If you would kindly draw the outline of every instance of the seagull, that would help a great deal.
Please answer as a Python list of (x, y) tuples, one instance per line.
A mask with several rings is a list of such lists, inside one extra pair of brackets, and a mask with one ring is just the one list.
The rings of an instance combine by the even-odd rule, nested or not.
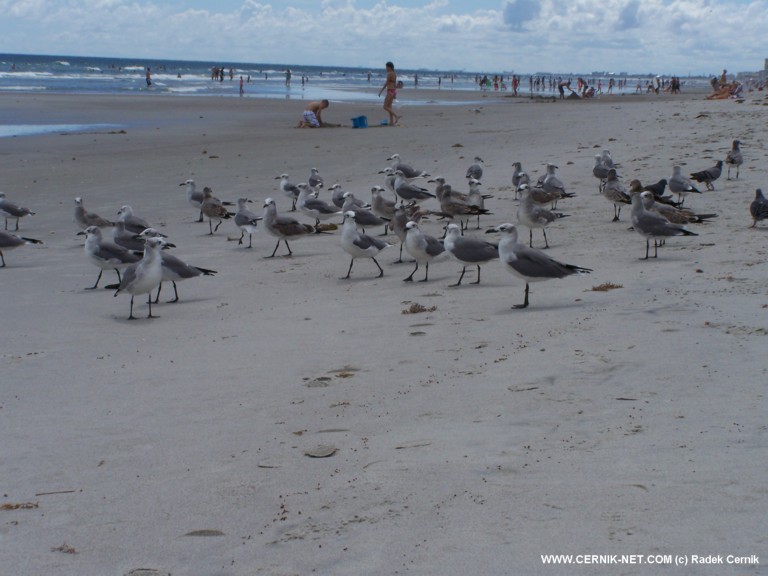
[(670, 192), (677, 194), (681, 206), (684, 204), (685, 196), (690, 193), (701, 193), (691, 182), (689, 179), (682, 175), (680, 166), (673, 166), (673, 174), (668, 183)]
[(616, 222), (620, 220), (620, 213), (622, 204), (631, 204), (630, 197), (625, 186), (619, 181), (617, 173), (615, 169), (612, 168), (608, 170), (608, 174), (602, 191), (602, 195), (613, 204), (614, 210), (614, 217), (612, 221)]
[[(384, 188), (380, 186), (373, 186), (371, 190), (372, 196), (371, 209), (374, 215), (375, 215), (390, 222), (395, 215), (396, 202), (384, 197)], [(386, 223), (383, 234), (386, 235), (389, 223)]]
[(264, 203), (263, 222), (267, 232), (279, 239), (273, 252), (268, 258), (274, 257), (281, 241), (285, 242), (289, 257), (292, 253), (287, 239), (297, 239), (307, 235), (316, 233), (315, 227), (307, 224), (303, 224), (299, 222), (292, 217), (277, 213), (275, 202), (272, 198), (267, 198)]
[(412, 183), (407, 180), (405, 174), (402, 170), (395, 170), (395, 184), (394, 182), (395, 193), (404, 201), (408, 202), (413, 201), (420, 202), (429, 198), (435, 198), (436, 196), (427, 190)]
[(750, 205), (750, 213), (753, 219), (753, 223), (751, 228), (755, 228), (758, 221), (768, 218), (768, 201), (763, 194), (762, 190), (758, 188), (755, 193), (755, 198)]
[(366, 208), (360, 207), (359, 201), (352, 192), (346, 192), (344, 196), (345, 201), (341, 210), (342, 214), (351, 211), (355, 212), (355, 221), (364, 231), (366, 227), (380, 226), (381, 225), (387, 226), (388, 219), (380, 217)]
[(118, 220), (124, 223), (124, 229), (135, 234), (139, 234), (145, 229), (150, 227), (149, 223), (145, 220), (135, 215), (130, 205), (123, 205), (118, 212)]
[(380, 174), (385, 174), (385, 183), (386, 189), (390, 190), (393, 193), (395, 193), (394, 184), (396, 176), (395, 177), (395, 172), (391, 167), (387, 166), (387, 167), (383, 169), (378, 172)]
[(114, 225), (112, 222), (92, 212), (85, 211), (81, 197), (76, 197), (75, 201), (74, 220), (82, 230), (92, 226), (96, 226), (101, 228), (106, 227), (110, 227)]
[(453, 218), (459, 218), (460, 226), (462, 231), (466, 229), (469, 217), (474, 215), (489, 214), (489, 210), (468, 204), (469, 196), (459, 192), (454, 192), (450, 185), (446, 184), (443, 188), (442, 198), (440, 202), (441, 215)]
[(705, 184), (708, 190), (714, 190), (714, 185), (711, 183), (720, 177), (722, 171), (723, 161), (718, 160), (713, 167), (697, 172), (690, 174), (691, 178), (696, 181)]
[(610, 151), (604, 148), (601, 153), (601, 160), (602, 164), (608, 168), (618, 168), (618, 164), (613, 161)]
[(446, 233), (443, 244), (446, 252), (452, 257), (463, 264), (462, 271), (458, 282), (449, 286), (453, 287), (460, 286), (466, 270), (466, 265), (473, 264), (477, 266), (477, 280), (471, 284), (480, 284), (480, 265), (497, 258), (499, 254), (497, 245), (492, 243), (472, 238), (461, 236), (460, 226), (451, 223), (446, 226)]
[(296, 211), (296, 202), (300, 191), (296, 185), (289, 182), (289, 175), (284, 173), (274, 178), (280, 180), (279, 187), (280, 190), (284, 195), (292, 200), (292, 207), (291, 211)]
[(506, 223), (489, 230), (488, 233), (499, 232), (503, 235), (499, 245), (499, 257), (503, 267), (512, 274), (525, 280), (525, 296), (523, 304), (513, 306), (514, 309), (528, 308), (529, 303), (529, 283), (544, 281), (555, 278), (562, 278), (568, 275), (590, 273), (591, 269), (559, 262), (540, 251), (526, 246), (518, 241), (517, 227), (510, 223)]
[(402, 172), (404, 177), (410, 179), (431, 176), (426, 172), (415, 169), (410, 165), (402, 162), (399, 154), (394, 154), (386, 159), (393, 162), (391, 168), (395, 173), (398, 169)]
[(8, 218), (15, 218), (16, 221), (15, 226), (15, 231), (19, 231), (19, 219), (28, 215), (34, 215), (36, 213), (27, 208), (19, 206), (15, 203), (9, 200), (7, 200), (5, 192), (0, 192), (0, 215), (4, 216), (5, 220), (5, 230), (8, 230)]
[(238, 208), (234, 221), (236, 226), (241, 230), (241, 236), (238, 241), (238, 245), (243, 244), (243, 239), (246, 232), (249, 236), (249, 244), (247, 248), (252, 248), (252, 235), (256, 230), (258, 221), (263, 219), (247, 209), (246, 204), (251, 201), (246, 198), (239, 198), (237, 202)]
[[(175, 297), (167, 303), (173, 303), (178, 302), (179, 298), (176, 283), (191, 278), (197, 277), (202, 275), (209, 276), (216, 275), (216, 271), (189, 265), (184, 262), (175, 256), (164, 250), (160, 252), (162, 268), (162, 282), (171, 281), (173, 286)], [(139, 235), (142, 239), (155, 238), (159, 237), (163, 238), (165, 237), (153, 228), (148, 228)], [(162, 283), (158, 287), (154, 303), (158, 303), (160, 292), (162, 287)], [(167, 242), (163, 242), (166, 246), (170, 246)]]
[(740, 140), (733, 140), (731, 150), (726, 154), (725, 163), (728, 165), (727, 180), (730, 180), (730, 176), (731, 168), (735, 166), (736, 170), (736, 179), (739, 179), (739, 169), (743, 161), (743, 156), (740, 147)]
[(646, 239), (646, 255), (643, 259), (647, 260), (649, 257), (649, 245), (650, 239), (654, 239), (654, 258), (657, 258), (658, 240), (664, 240), (668, 237), (679, 235), (685, 235), (696, 236), (696, 233), (688, 231), (683, 225), (671, 223), (664, 217), (657, 213), (647, 211), (643, 204), (641, 195), (638, 193), (633, 193), (631, 197), (632, 207), (632, 224), (635, 231)]
[(309, 186), (313, 189), (323, 188), (324, 184), (323, 178), (321, 177), (317, 168), (310, 168), (311, 173), (307, 182)]
[(310, 187), (307, 183), (299, 183), (297, 186), (300, 191), (297, 201), (297, 206), (300, 211), (310, 217), (315, 219), (315, 225), (318, 226), (321, 220), (327, 220), (341, 213), (337, 207), (322, 200), (315, 198), (309, 197)]
[(3, 253), (3, 250), (12, 250), (20, 246), (28, 244), (42, 244), (43, 242), (39, 240), (15, 235), (4, 231), (0, 231), (0, 256), (1, 268), (6, 266)]
[[(204, 199), (201, 205), (201, 210), (205, 216), (209, 217), (209, 235), (213, 235), (217, 231), (223, 220), (231, 218), (234, 214), (229, 212), (219, 199), (214, 197), (210, 188), (206, 187), (204, 189)], [(212, 224), (213, 218), (218, 220), (217, 226), (213, 229)]]
[[(186, 186), (187, 197), (188, 201), (193, 208), (200, 210), (198, 222), (204, 222), (203, 215), (201, 208), (202, 203), (205, 198), (204, 192), (197, 191), (195, 182), (193, 179), (189, 179), (179, 184), (179, 186)], [(229, 206), (233, 204), (230, 202), (220, 201), (222, 205)]]
[(466, 171), (465, 178), (469, 179), (482, 180), (483, 172), (483, 160), (479, 156), (475, 156), (473, 163)]
[(428, 281), (428, 273), (429, 261), (439, 256), (445, 252), (445, 248), (442, 242), (432, 236), (425, 234), (421, 231), (417, 222), (411, 220), (406, 225), (406, 235), (404, 244), (405, 250), (416, 260), (416, 265), (414, 269), (411, 273), (404, 281), (409, 282), (413, 281), (413, 276), (418, 269), (420, 261), (425, 264), (425, 278), (419, 282), (424, 282)]
[(204, 195), (202, 192), (196, 191), (196, 182), (192, 179), (187, 179), (187, 180), (179, 184), (179, 186), (186, 186), (187, 199), (190, 205), (194, 208), (200, 210), (198, 222), (203, 222), (203, 214), (201, 209), (201, 205), (204, 199)]
[(412, 220), (417, 220), (421, 218), (414, 215), (418, 207), (415, 203), (407, 204), (402, 203), (396, 206), (394, 218), (389, 222), (389, 227), (400, 241), (399, 258), (394, 263), (403, 263), (402, 256), (402, 252), (404, 247), (407, 230), (407, 223)]
[(664, 217), (669, 221), (676, 224), (682, 224), (705, 223), (719, 215), (716, 214), (697, 214), (687, 208), (679, 208), (669, 205), (660, 203), (656, 201), (653, 194), (649, 191), (641, 191), (641, 196), (644, 208), (648, 211), (657, 213)]
[(345, 211), (343, 217), (343, 223), (341, 237), (341, 246), (352, 257), (347, 275), (341, 279), (346, 279), (350, 278), (352, 267), (356, 258), (369, 258), (373, 260), (380, 272), (377, 278), (383, 276), (383, 270), (377, 261), (376, 256), (383, 250), (391, 246), (391, 244), (387, 242), (359, 232), (356, 223), (356, 213), (353, 211)]
[(530, 184), (530, 177), (522, 168), (521, 162), (517, 161), (513, 163), (512, 184), (515, 190), (515, 199), (519, 198), (518, 197), (519, 191), (519, 187), (523, 184)]
[(142, 259), (126, 268), (119, 285), (114, 294), (115, 298), (121, 292), (127, 292), (131, 294), (129, 320), (135, 319), (132, 312), (135, 295), (147, 293), (149, 312), (147, 318), (153, 318), (151, 308), (152, 302), (151, 291), (162, 283), (163, 273), (162, 262), (160, 251), (165, 241), (161, 238), (150, 237), (146, 239), (144, 255)]
[(521, 185), (521, 198), (517, 213), (517, 218), (519, 223), (529, 228), (529, 246), (532, 247), (532, 229), (537, 228), (543, 229), (542, 230), (545, 241), (545, 248), (549, 248), (545, 228), (551, 223), (558, 219), (566, 217), (569, 215), (551, 211), (535, 203), (532, 198), (531, 191), (528, 184)]
[(85, 235), (86, 239), (84, 247), (85, 252), (93, 264), (100, 268), (100, 271), (95, 284), (91, 287), (86, 289), (96, 289), (100, 280), (104, 270), (114, 270), (118, 277), (118, 281), (121, 282), (121, 276), (119, 270), (126, 268), (130, 265), (139, 261), (141, 257), (136, 255), (131, 251), (123, 247), (103, 239), (101, 230), (97, 225), (93, 225), (78, 233), (78, 235)]
[(112, 230), (112, 238), (114, 243), (126, 249), (136, 253), (139, 257), (143, 252), (145, 243), (143, 238), (139, 238), (135, 232), (126, 230), (124, 222), (117, 220)]
[(443, 192), (446, 185), (446, 179), (441, 176), (437, 176), (428, 180), (428, 183), (434, 183), (436, 184), (434, 193), (436, 198), (440, 201), (442, 200)]
[(556, 209), (557, 201), (561, 198), (573, 197), (574, 195), (566, 192), (565, 187), (561, 180), (555, 175), (555, 171), (558, 167), (555, 164), (547, 163), (547, 172), (542, 181), (540, 186), (546, 193), (555, 196), (552, 207)]
[[(481, 210), (485, 210), (485, 205), (484, 203), (486, 199), (493, 198), (493, 195), (487, 194), (482, 194), (480, 191), (481, 181), (477, 179), (470, 179), (469, 184), (470, 190), (467, 197), (467, 204), (475, 207)], [(480, 215), (478, 212), (477, 217), (477, 229), (480, 229)]]
[(595, 159), (595, 163), (592, 172), (594, 177), (599, 178), (599, 187), (598, 191), (602, 193), (608, 174), (610, 168), (604, 165), (600, 154), (596, 154), (594, 157)]

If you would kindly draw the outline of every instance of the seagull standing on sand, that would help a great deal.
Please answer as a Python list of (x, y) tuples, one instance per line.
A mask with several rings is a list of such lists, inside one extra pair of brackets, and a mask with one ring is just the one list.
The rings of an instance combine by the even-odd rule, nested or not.
[[(227, 209), (219, 199), (214, 197), (210, 188), (206, 187), (204, 190), (204, 199), (201, 205), (201, 210), (205, 216), (209, 217), (209, 235), (213, 235), (217, 231), (223, 220), (231, 218), (234, 214), (229, 212)], [(212, 224), (213, 218), (218, 220), (217, 226), (213, 229)]]
[(475, 156), (473, 163), (467, 170), (465, 176), (468, 179), (482, 180), (483, 172), (483, 160), (479, 156)]
[(114, 270), (118, 277), (118, 281), (121, 281), (120, 269), (126, 268), (130, 265), (139, 261), (140, 257), (135, 254), (131, 251), (123, 247), (103, 239), (101, 229), (97, 226), (93, 224), (77, 234), (86, 236), (84, 248), (85, 253), (94, 265), (101, 269), (94, 285), (88, 289), (96, 289), (100, 280), (104, 270)]
[(147, 318), (153, 318), (151, 307), (152, 303), (151, 291), (161, 284), (163, 276), (162, 262), (160, 251), (165, 241), (161, 238), (150, 237), (146, 239), (144, 255), (142, 259), (126, 268), (121, 281), (114, 295), (115, 297), (121, 292), (127, 292), (131, 294), (129, 320), (135, 319), (132, 312), (135, 295), (147, 293), (149, 312)]
[(607, 177), (602, 191), (602, 195), (613, 204), (614, 214), (613, 222), (619, 221), (622, 204), (631, 204), (630, 197), (625, 186), (619, 180), (618, 174), (614, 168), (608, 170)]
[(413, 221), (409, 221), (406, 225), (405, 250), (416, 260), (416, 265), (414, 269), (411, 273), (404, 281), (409, 282), (413, 281), (413, 276), (418, 269), (420, 263), (425, 263), (425, 277), (419, 282), (424, 282), (428, 281), (428, 276), (429, 262), (444, 253), (445, 249), (443, 243), (432, 236), (425, 234), (421, 231), (417, 222)]
[(599, 186), (598, 191), (602, 193), (605, 182), (607, 179), (610, 168), (604, 165), (600, 154), (596, 154), (594, 157), (595, 159), (595, 163), (592, 170), (593, 176), (599, 180)]
[(768, 201), (763, 194), (762, 190), (758, 188), (755, 193), (755, 198), (750, 205), (750, 213), (753, 219), (753, 223), (751, 227), (752, 228), (756, 227), (757, 222), (768, 218)]
[(9, 251), (26, 244), (42, 244), (42, 241), (35, 239), (18, 236), (4, 231), (0, 231), (0, 267), (5, 267), (6, 265), (3, 254), (3, 250)]
[(199, 217), (198, 222), (204, 222), (201, 206), (204, 199), (204, 193), (196, 190), (196, 184), (193, 179), (189, 179), (179, 184), (179, 186), (185, 186), (186, 188), (187, 198), (190, 205), (199, 211)]
[(324, 184), (323, 178), (321, 177), (317, 168), (311, 168), (310, 171), (311, 173), (309, 177), (307, 182), (310, 188), (315, 189), (323, 188)]
[(133, 209), (128, 205), (123, 205), (118, 212), (118, 220), (122, 222), (126, 231), (136, 234), (140, 234), (144, 230), (150, 227), (149, 223), (145, 220), (135, 215)]
[(460, 286), (466, 270), (466, 265), (476, 265), (477, 269), (477, 280), (471, 284), (480, 284), (480, 265), (499, 257), (498, 245), (492, 243), (468, 237), (463, 237), (459, 226), (451, 223), (446, 226), (446, 233), (443, 244), (446, 252), (452, 257), (463, 264), (461, 275), (457, 283), (450, 285), (452, 287)]
[(678, 199), (681, 206), (684, 204), (685, 198), (689, 193), (701, 193), (692, 183), (689, 179), (682, 175), (680, 166), (673, 166), (673, 174), (668, 183), (670, 192), (678, 195)]
[(528, 174), (522, 169), (521, 162), (517, 161), (513, 163), (512, 185), (515, 190), (515, 194), (514, 199), (518, 199), (519, 191), (519, 187), (523, 184), (530, 184), (530, 178)]
[(547, 163), (547, 172), (541, 183), (541, 188), (548, 194), (552, 194), (555, 198), (553, 202), (552, 208), (555, 209), (557, 205), (557, 201), (562, 198), (567, 198), (575, 195), (566, 192), (565, 187), (561, 180), (555, 175), (555, 172), (558, 167), (555, 164)]
[(8, 230), (8, 219), (12, 218), (16, 220), (15, 225), (15, 231), (19, 231), (19, 219), (28, 215), (33, 215), (36, 213), (27, 208), (19, 206), (15, 203), (7, 199), (5, 192), (0, 192), (0, 215), (4, 216), (5, 220), (5, 230)]
[(394, 154), (386, 159), (392, 162), (391, 168), (393, 172), (400, 170), (405, 178), (411, 179), (416, 178), (427, 177), (431, 176), (427, 172), (416, 169), (406, 163), (402, 162), (399, 154)]
[(275, 201), (271, 198), (266, 198), (264, 205), (264, 210), (262, 218), (264, 226), (269, 233), (278, 239), (277, 243), (273, 252), (268, 258), (274, 257), (281, 241), (285, 242), (289, 257), (292, 253), (287, 239), (297, 239), (307, 235), (316, 233), (315, 227), (307, 224), (302, 224), (292, 217), (277, 213)]
[[(188, 279), (203, 275), (208, 276), (216, 275), (216, 271), (189, 265), (165, 250), (161, 250), (160, 254), (162, 267), (162, 282), (164, 282), (171, 281), (174, 289), (175, 296), (173, 300), (167, 302), (172, 303), (178, 302), (179, 298), (176, 283)], [(153, 228), (148, 228), (139, 235), (142, 239), (153, 238), (163, 238), (163, 235)], [(159, 297), (162, 287), (162, 283), (158, 287), (154, 303), (159, 302)]]
[(378, 226), (382, 225), (386, 227), (388, 223), (388, 219), (377, 216), (372, 211), (360, 206), (360, 201), (356, 198), (352, 192), (346, 192), (344, 196), (344, 203), (341, 210), (342, 214), (352, 210), (355, 214), (355, 222), (365, 231), (366, 227)]
[(680, 208), (657, 202), (652, 192), (643, 190), (640, 194), (642, 199), (644, 208), (648, 211), (658, 213), (669, 221), (676, 224), (696, 224), (707, 223), (709, 220), (718, 216), (717, 214), (697, 214), (687, 208)]
[(114, 223), (102, 217), (95, 213), (87, 211), (84, 207), (82, 197), (76, 197), (75, 201), (74, 220), (82, 230), (92, 226), (96, 226), (100, 228), (109, 227), (113, 226)]
[(310, 217), (315, 219), (315, 225), (318, 226), (321, 220), (327, 220), (341, 213), (337, 207), (317, 198), (310, 197), (310, 186), (306, 183), (299, 183), (297, 186), (300, 191), (297, 201), (297, 206), (300, 211)]
[(247, 208), (246, 204), (251, 201), (246, 198), (239, 198), (237, 202), (238, 208), (234, 221), (236, 226), (241, 230), (241, 236), (238, 241), (238, 245), (242, 245), (244, 236), (247, 232), (249, 236), (249, 243), (247, 248), (252, 248), (252, 234), (256, 232), (258, 222), (261, 218)]
[(696, 181), (705, 184), (708, 190), (715, 190), (714, 186), (712, 183), (720, 177), (722, 171), (723, 161), (718, 160), (713, 167), (697, 172), (691, 173), (691, 178)]
[(130, 251), (138, 253), (139, 257), (143, 252), (145, 243), (143, 238), (141, 238), (134, 232), (126, 230), (124, 222), (117, 220), (112, 230), (112, 239), (114, 243)]
[(743, 156), (740, 147), (740, 140), (733, 140), (731, 150), (726, 154), (725, 163), (728, 165), (727, 180), (730, 180), (731, 167), (736, 167), (736, 179), (739, 179), (739, 169), (743, 161)]
[(525, 296), (523, 304), (512, 306), (516, 309), (528, 308), (529, 303), (529, 282), (539, 282), (571, 275), (589, 273), (591, 269), (573, 265), (560, 263), (542, 252), (528, 247), (518, 241), (517, 229), (513, 224), (505, 223), (487, 232), (500, 232), (502, 236), (499, 246), (499, 257), (503, 267), (510, 273), (525, 280)]
[(352, 268), (356, 258), (369, 258), (375, 263), (379, 270), (379, 274), (377, 278), (383, 276), (383, 270), (377, 261), (376, 256), (383, 250), (392, 244), (359, 232), (355, 223), (356, 215), (355, 211), (348, 211), (344, 213), (341, 237), (341, 247), (352, 257), (347, 274), (343, 279), (350, 278)]
[(279, 187), (281, 193), (292, 200), (292, 207), (291, 211), (296, 211), (296, 204), (300, 190), (298, 188), (295, 184), (289, 182), (289, 175), (284, 173), (274, 178), (280, 180)]
[(528, 185), (521, 185), (521, 198), (517, 213), (517, 218), (519, 223), (529, 228), (529, 246), (532, 247), (532, 230), (535, 228), (541, 228), (545, 241), (545, 248), (549, 248), (545, 228), (554, 221), (569, 216), (565, 214), (551, 211), (539, 205), (534, 202)]
[(475, 215), (488, 214), (488, 210), (469, 204), (469, 195), (458, 192), (454, 192), (449, 184), (445, 184), (443, 188), (442, 198), (440, 202), (440, 208), (442, 215), (459, 219), (460, 225), (462, 231), (466, 229), (468, 225), (469, 217)]
[(657, 258), (658, 240), (664, 240), (668, 237), (679, 235), (683, 235), (696, 236), (696, 233), (688, 231), (683, 225), (671, 223), (664, 217), (657, 213), (647, 211), (643, 204), (642, 198), (640, 193), (633, 193), (631, 196), (632, 208), (632, 224), (635, 231), (646, 239), (646, 253), (643, 259), (647, 260), (649, 257), (649, 250), (650, 240), (654, 239), (654, 258)]
[(436, 196), (428, 191), (427, 189), (420, 187), (407, 180), (405, 174), (402, 170), (395, 170), (395, 182), (394, 184), (395, 192), (403, 201), (408, 202), (413, 201), (420, 202), (430, 198), (435, 198)]

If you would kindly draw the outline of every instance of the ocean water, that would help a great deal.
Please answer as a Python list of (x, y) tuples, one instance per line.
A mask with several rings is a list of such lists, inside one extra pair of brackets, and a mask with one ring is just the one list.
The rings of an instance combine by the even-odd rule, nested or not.
[[(365, 101), (378, 99), (370, 88), (379, 89), (384, 81), (384, 69), (372, 70), (360, 68), (304, 66), (291, 64), (225, 63), (171, 60), (152, 60), (88, 57), (0, 54), (0, 92), (32, 93), (37, 92), (95, 94), (144, 94), (149, 93), (180, 96), (208, 96), (239, 97), (239, 76), (245, 77), (245, 97), (296, 99), (310, 99), (327, 98), (334, 101)], [(480, 92), (477, 79), (486, 73), (490, 79), (496, 72), (465, 72), (410, 70), (398, 70), (398, 77), (408, 89), (401, 94), (404, 103), (419, 104), (408, 100), (408, 93), (414, 89), (423, 88)], [(575, 86), (577, 75), (584, 76), (592, 85), (600, 81), (607, 90), (609, 76), (558, 73), (541, 73), (545, 78), (571, 77)], [(651, 76), (623, 76), (627, 81), (626, 93), (634, 93), (639, 81), (644, 88)], [(227, 72), (223, 81), (211, 80), (212, 67), (223, 66)], [(707, 86), (708, 79), (684, 78), (683, 86)], [(529, 75), (522, 75), (518, 93), (530, 94)], [(146, 66), (151, 68), (152, 87), (147, 87), (145, 78)], [(556, 89), (548, 84), (540, 94), (554, 94)], [(287, 86), (285, 73), (290, 68), (292, 82)], [(510, 91), (510, 74), (505, 72), (504, 78)], [(228, 75), (232, 68), (233, 79)]]
[[(208, 96), (239, 97), (239, 77), (244, 76), (245, 97), (295, 99), (314, 99), (325, 98), (338, 101), (365, 101), (377, 99), (376, 93), (371, 94), (367, 89), (380, 88), (384, 81), (384, 71), (358, 68), (326, 67), (248, 63), (223, 63), (226, 72), (223, 81), (211, 79), (213, 66), (222, 67), (222, 63), (193, 61), (155, 60), (135, 60), (110, 58), (0, 54), (0, 92), (37, 93), (122, 94), (144, 94), (148, 93), (181, 96)], [(474, 74), (453, 74), (422, 71), (400, 71), (400, 78), (412, 88), (417, 73), (420, 86), (450, 90), (479, 91)], [(148, 87), (145, 78), (146, 67), (151, 69), (152, 86)], [(291, 70), (291, 83), (286, 85), (286, 70)]]

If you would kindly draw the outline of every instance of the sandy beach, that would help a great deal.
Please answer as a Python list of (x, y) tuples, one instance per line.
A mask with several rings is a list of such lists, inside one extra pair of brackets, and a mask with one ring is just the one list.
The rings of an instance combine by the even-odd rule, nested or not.
[[(419, 91), (406, 96), (425, 103), (403, 107), (401, 126), (383, 127), (379, 103), (333, 103), (322, 117), (340, 128), (295, 130), (305, 103), (298, 100), (1, 94), (2, 122), (110, 125), (81, 132), (0, 138), (1, 191), (37, 213), (22, 219), (19, 233), (45, 243), (5, 252), (7, 267), (0, 269), (4, 331), (0, 398), (0, 574), (27, 576), (463, 575), (544, 574), (767, 574), (766, 385), (768, 223), (750, 230), (749, 205), (757, 188), (768, 186), (765, 93), (749, 93), (743, 103), (705, 100), (702, 94), (610, 97), (592, 101), (556, 101), (491, 94)], [(516, 160), (536, 179), (552, 161), (573, 198), (560, 201), (557, 210), (570, 215), (548, 227), (549, 257), (593, 269), (591, 274), (531, 285), (531, 307), (517, 311), (525, 285), (494, 261), (482, 267), (482, 283), (453, 287), (462, 265), (447, 259), (431, 263), (428, 283), (403, 283), (413, 264), (396, 264), (398, 244), (381, 253), (382, 279), (371, 261), (357, 260), (350, 280), (340, 280), (350, 264), (336, 232), (291, 241), (292, 256), (267, 259), (276, 242), (260, 225), (249, 250), (236, 243), (241, 231), (229, 220), (211, 237), (178, 184), (190, 178), (229, 202), (247, 196), (258, 214), (269, 196), (283, 213), (291, 208), (274, 177), (287, 172), (298, 183), (316, 166), (328, 186), (337, 182), (367, 201), (392, 153), (466, 191), (465, 171), (476, 155), (484, 159), (488, 215), (467, 234), (498, 241), (484, 230), (517, 218), (511, 175)], [(178, 283), (180, 302), (166, 305), (174, 290), (167, 284), (150, 320), (145, 297), (135, 297), (136, 321), (127, 321), (130, 296), (92, 287), (99, 270), (86, 257), (73, 215), (75, 196), (89, 209), (111, 219), (126, 203), (172, 240), (176, 257), (218, 274)], [(625, 182), (668, 180), (676, 163), (688, 174), (724, 158), (734, 137), (741, 140), (745, 159), (738, 180), (716, 180), (715, 190), (689, 196), (686, 206), (719, 216), (710, 223), (688, 227), (699, 236), (671, 238), (655, 260), (642, 260), (646, 241), (631, 229), (629, 206), (617, 222), (592, 173), (594, 154), (609, 148)], [(632, 563), (587, 563), (592, 555), (642, 555)], [(573, 554), (572, 564), (551, 566), (541, 557)], [(444, 223), (432, 218), (421, 228), (440, 237)], [(351, 118), (366, 114), (370, 128), (353, 130)], [(710, 555), (723, 558), (718, 566), (695, 564)], [(309, 457), (318, 446), (331, 448), (329, 457)], [(534, 247), (543, 247), (542, 231), (534, 230)], [(99, 286), (117, 281), (109, 270)]]

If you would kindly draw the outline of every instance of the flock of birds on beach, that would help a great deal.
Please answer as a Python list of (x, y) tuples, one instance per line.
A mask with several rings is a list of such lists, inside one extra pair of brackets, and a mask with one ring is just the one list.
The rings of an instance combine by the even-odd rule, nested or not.
[[(210, 236), (216, 233), (224, 220), (233, 220), (241, 234), (237, 244), (252, 248), (252, 237), (259, 225), (278, 241), (268, 258), (274, 258), (282, 242), (289, 256), (293, 254), (289, 242), (304, 237), (332, 232), (338, 226), (324, 222), (341, 219), (340, 245), (351, 259), (344, 279), (350, 278), (356, 259), (370, 259), (378, 270), (378, 278), (385, 274), (376, 256), (393, 245), (388, 239), (391, 232), (401, 245), (398, 262), (402, 262), (404, 249), (416, 266), (404, 280), (410, 283), (421, 266), (424, 270), (423, 282), (428, 281), (430, 262), (446, 256), (462, 264), (462, 271), (454, 286), (460, 286), (468, 268), (476, 267), (476, 284), (480, 284), (481, 266), (498, 259), (505, 270), (525, 281), (524, 301), (514, 308), (529, 307), (529, 283), (592, 272), (590, 268), (564, 263), (533, 247), (533, 229), (541, 229), (546, 250), (549, 246), (545, 228), (567, 215), (557, 211), (557, 203), (575, 196), (556, 175), (557, 166), (549, 163), (545, 173), (534, 182), (519, 162), (513, 163), (511, 181), (517, 206), (517, 225), (505, 222), (486, 231), (501, 235), (497, 243), (465, 235), (472, 221), (480, 230), (480, 218), (492, 215), (485, 202), (494, 197), (481, 192), (484, 162), (476, 156), (466, 172), (468, 191), (458, 191), (441, 176), (433, 176), (402, 161), (397, 153), (387, 159), (391, 164), (381, 171), (384, 184), (371, 187), (371, 202), (364, 201), (337, 183), (329, 187), (330, 199), (319, 198), (325, 184), (319, 170), (312, 168), (307, 182), (291, 183), (288, 173), (277, 176), (277, 190), (291, 202), (291, 212), (279, 212), (274, 198), (265, 198), (261, 215), (248, 210), (249, 199), (240, 197), (236, 204), (218, 199), (208, 187), (199, 192), (193, 179), (182, 182), (188, 201), (198, 214), (197, 222), (208, 220)], [(115, 270), (119, 282), (105, 287), (131, 295), (129, 319), (133, 319), (134, 296), (147, 294), (148, 318), (152, 317), (152, 304), (158, 302), (163, 281), (173, 283), (175, 303), (179, 298), (176, 282), (204, 275), (213, 276), (217, 271), (189, 265), (169, 252), (175, 244), (126, 205), (121, 206), (114, 221), (87, 210), (81, 197), (75, 199), (74, 220), (85, 238), (84, 252), (100, 273), (91, 289), (97, 289), (104, 271)], [(718, 160), (712, 167), (683, 176), (681, 166), (674, 166), (672, 177), (644, 186), (635, 178), (626, 187), (608, 149), (594, 156), (593, 176), (599, 181), (598, 192), (614, 206), (613, 222), (619, 221), (623, 205), (631, 206), (631, 228), (646, 240), (645, 259), (658, 257), (658, 248), (671, 236), (697, 236), (687, 225), (706, 223), (718, 215), (697, 213), (684, 205), (687, 195), (702, 193), (693, 182), (712, 190), (727, 165), (727, 180), (734, 168), (736, 180), (743, 161), (739, 140), (734, 140), (724, 160)], [(19, 220), (36, 213), (12, 201), (0, 191), (0, 216), (5, 217), (5, 231), (0, 231), (0, 267), (6, 267), (3, 251), (42, 241), (8, 232), (9, 222), (15, 221), (14, 233), (19, 230)], [(759, 221), (768, 219), (768, 202), (759, 188), (749, 208), (754, 228)], [(439, 238), (422, 231), (421, 222), (434, 219), (446, 222), (443, 236)], [(529, 229), (528, 245), (519, 239), (518, 225)], [(374, 236), (365, 231), (382, 227), (384, 233)], [(421, 183), (434, 184), (434, 189), (425, 188)], [(111, 240), (105, 237), (104, 229), (110, 230)], [(293, 216), (305, 216), (307, 223)]]

